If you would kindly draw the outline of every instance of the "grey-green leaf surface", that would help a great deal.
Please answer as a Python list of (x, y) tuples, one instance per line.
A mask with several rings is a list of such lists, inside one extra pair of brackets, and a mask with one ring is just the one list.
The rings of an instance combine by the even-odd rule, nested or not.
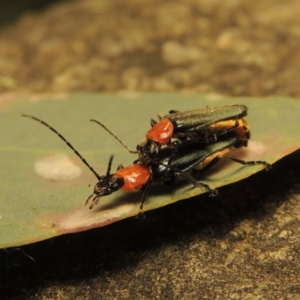
[[(87, 198), (93, 191), (93, 186), (97, 181), (94, 175), (80, 160), (65, 143), (46, 127), (30, 119), (21, 117), (22, 113), (33, 115), (44, 120), (61, 132), (86, 159), (100, 175), (105, 174), (110, 155), (114, 154), (113, 171), (121, 163), (126, 166), (131, 164), (137, 158), (135, 154), (130, 154), (111, 136), (95, 123), (88, 122), (92, 118), (101, 121), (121, 138), (133, 149), (142, 140), (150, 126), (150, 120), (158, 113), (166, 114), (170, 109), (185, 110), (214, 106), (233, 104), (246, 104), (249, 109), (247, 118), (251, 127), (251, 139), (248, 148), (237, 150), (232, 155), (247, 160), (265, 160), (272, 164), (281, 158), (298, 149), (300, 145), (300, 139), (298, 131), (300, 123), (299, 116), (300, 100), (285, 98), (225, 98), (217, 96), (184, 95), (174, 94), (117, 95), (99, 94), (73, 94), (71, 95), (35, 96), (20, 97), (7, 95), (0, 97), (0, 130), (1, 134), (0, 145), (1, 202), (0, 207), (0, 247), (3, 248), (31, 243), (62, 234), (81, 231), (103, 226), (138, 214), (141, 191), (127, 193), (120, 191), (109, 196), (101, 198), (101, 202), (92, 210), (83, 204)], [(144, 211), (158, 208), (206, 192), (180, 180), (175, 186), (167, 187), (158, 183), (151, 186)], [(208, 173), (204, 174), (199, 180), (215, 188), (242, 180), (263, 169), (261, 165), (247, 167), (228, 161), (222, 161)], [(269, 172), (263, 171), (267, 177)]]

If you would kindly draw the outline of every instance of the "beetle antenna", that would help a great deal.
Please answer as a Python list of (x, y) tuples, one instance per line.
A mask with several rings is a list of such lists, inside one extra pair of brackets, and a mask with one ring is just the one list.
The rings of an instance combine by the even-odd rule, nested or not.
[(110, 174), (112, 163), (114, 157), (112, 154), (109, 160), (108, 167), (106, 175), (107, 178)]
[[(58, 131), (48, 124), (42, 120), (30, 115), (22, 114), (23, 117), (31, 118), (32, 119), (39, 122), (50, 129), (52, 131), (62, 139), (73, 151), (81, 160), (94, 174), (99, 181), (101, 180), (101, 178), (100, 176), (82, 156), (72, 145), (72, 144), (63, 137)], [(110, 159), (110, 164), (111, 166), (112, 157)]]
[(97, 123), (99, 125), (110, 134), (122, 145), (132, 154), (136, 154), (139, 152), (135, 150), (131, 150), (119, 137), (110, 130), (102, 123), (94, 119), (92, 119), (89, 121)]

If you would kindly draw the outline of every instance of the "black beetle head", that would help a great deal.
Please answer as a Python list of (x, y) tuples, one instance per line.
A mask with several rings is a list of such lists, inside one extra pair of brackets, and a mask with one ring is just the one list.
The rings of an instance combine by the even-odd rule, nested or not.
[(138, 145), (137, 144), (137, 149), (139, 157), (139, 161), (144, 164), (148, 164), (149, 163), (155, 158), (158, 153), (160, 148), (160, 144), (150, 139), (146, 138)]

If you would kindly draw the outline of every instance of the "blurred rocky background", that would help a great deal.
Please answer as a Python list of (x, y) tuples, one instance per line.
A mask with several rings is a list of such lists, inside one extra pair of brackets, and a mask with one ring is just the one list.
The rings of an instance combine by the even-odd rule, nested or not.
[(281, 1), (277, 0), (254, 1), (248, 0), (192, 0), (178, 1), (156, 0), (123, 0), (105, 1), (101, 0), (49, 1), (36, 0), (20, 1), (14, 0), (2, 5), (1, 18), (4, 22), (0, 31), (0, 92), (22, 92), (121, 91), (176, 91), (198, 93), (216, 93), (230, 95), (279, 95), (300, 96), (300, 20), (298, 16), (300, 9), (300, 2), (296, 0)]

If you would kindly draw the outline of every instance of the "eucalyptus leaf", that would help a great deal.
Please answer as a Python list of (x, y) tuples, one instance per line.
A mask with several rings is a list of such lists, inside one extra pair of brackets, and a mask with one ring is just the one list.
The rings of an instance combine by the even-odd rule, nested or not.
[[(175, 94), (116, 95), (99, 94), (74, 94), (70, 95), (35, 96), (0, 98), (0, 130), (1, 134), (0, 145), (1, 202), (0, 209), (0, 247), (3, 248), (31, 243), (67, 233), (76, 232), (106, 225), (138, 214), (141, 191), (126, 193), (121, 191), (102, 198), (100, 203), (92, 210), (83, 204), (87, 198), (93, 191), (93, 187), (97, 181), (93, 174), (72, 151), (50, 130), (37, 122), (21, 117), (23, 113), (38, 117), (50, 124), (68, 139), (72, 144), (100, 175), (105, 174), (110, 155), (115, 155), (112, 170), (116, 170), (118, 164), (130, 165), (138, 156), (131, 154), (97, 124), (88, 121), (93, 118), (102, 122), (115, 133), (132, 149), (143, 139), (150, 126), (150, 118), (155, 117), (157, 113), (167, 114), (170, 109), (185, 110), (214, 106), (233, 104), (244, 104), (249, 108), (247, 119), (251, 127), (251, 138), (248, 148), (238, 149), (231, 155), (247, 160), (265, 160), (272, 164), (283, 157), (298, 149), (300, 145), (298, 130), (300, 123), (299, 117), (300, 101), (295, 99), (283, 98), (228, 98), (217, 96), (183, 95)], [(184, 181), (180, 181), (172, 187), (166, 187), (159, 183), (152, 185), (144, 207), (144, 212), (207, 192)], [(248, 177), (263, 169), (261, 165), (244, 167), (236, 163), (223, 160), (209, 172), (204, 174), (199, 180), (215, 188), (230, 184)], [(54, 168), (63, 165), (63, 170)], [(267, 177), (269, 172), (263, 171)], [(46, 168), (50, 165), (50, 171)]]

